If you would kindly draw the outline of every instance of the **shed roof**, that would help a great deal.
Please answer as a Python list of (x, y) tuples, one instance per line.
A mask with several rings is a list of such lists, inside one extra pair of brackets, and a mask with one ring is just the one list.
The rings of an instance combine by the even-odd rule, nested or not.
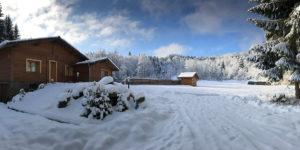
[(191, 78), (195, 76), (196, 75), (198, 74), (195, 72), (183, 72), (179, 74), (178, 77), (179, 78)]
[(7, 47), (7, 46), (21, 43), (34, 42), (49, 40), (57, 40), (61, 41), (76, 52), (78, 54), (85, 59), (88, 59), (88, 57), (87, 57), (78, 50), (65, 40), (60, 37), (61, 36), (58, 36), (54, 37), (46, 37), (30, 39), (26, 39), (12, 40), (6, 40), (0, 43), (0, 51), (3, 48)]
[(110, 62), (118, 71), (119, 69), (119, 68), (110, 58), (106, 57), (102, 57), (100, 58), (96, 58), (83, 61), (79, 62), (78, 62), (74, 65), (88, 64), (92, 64), (97, 62), (106, 61), (106, 60)]

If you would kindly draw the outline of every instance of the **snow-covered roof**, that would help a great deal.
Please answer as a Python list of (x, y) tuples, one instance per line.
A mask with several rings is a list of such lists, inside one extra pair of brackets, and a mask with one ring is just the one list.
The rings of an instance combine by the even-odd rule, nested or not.
[(62, 41), (74, 50), (81, 56), (86, 59), (88, 59), (87, 57), (78, 50), (65, 40), (60, 37), (61, 36), (57, 36), (55, 37), (50, 37), (34, 38), (27, 39), (11, 40), (6, 40), (0, 43), (0, 49), (12, 44), (22, 43), (25, 42), (29, 42), (40, 41), (45, 40), (58, 39)]
[(75, 65), (86, 64), (92, 64), (98, 62), (107, 60), (115, 67), (119, 70), (119, 68), (110, 58), (106, 57), (102, 57), (100, 58), (96, 58), (83, 61), (75, 63), (77, 64)]
[(82, 64), (86, 64), (95, 63), (99, 61), (102, 61), (108, 58), (106, 57), (100, 57), (102, 58), (97, 58), (85, 60), (86, 61), (77, 62), (76, 65)]
[(7, 40), (4, 41), (0, 43), (0, 48), (4, 47), (9, 41)]
[(198, 74), (195, 72), (183, 72), (179, 74), (178, 77), (179, 78), (186, 78), (193, 77)]

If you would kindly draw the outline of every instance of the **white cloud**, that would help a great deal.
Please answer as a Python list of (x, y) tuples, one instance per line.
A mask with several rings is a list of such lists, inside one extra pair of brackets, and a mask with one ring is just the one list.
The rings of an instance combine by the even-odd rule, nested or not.
[(185, 46), (184, 46), (174, 43), (171, 44), (166, 46), (162, 46), (159, 48), (152, 51), (154, 51), (154, 55), (160, 57), (164, 57), (168, 56), (172, 54), (183, 54), (189, 50), (191, 48), (189, 48)]
[[(234, 20), (235, 22), (237, 18), (241, 18), (240, 14), (235, 14), (238, 12), (230, 10), (235, 9), (236, 4), (228, 5), (228, 4), (221, 1), (200, 1), (202, 2), (195, 3), (196, 9), (194, 12), (183, 17), (182, 20), (189, 28), (197, 33), (202, 34), (214, 34), (219, 35), (231, 32), (237, 31), (234, 26), (235, 25)], [(225, 24), (229, 22), (234, 25), (229, 26)]]
[(107, 39), (105, 42), (109, 44), (113, 47), (127, 47), (131, 44), (130, 40), (126, 39)]
[(112, 27), (106, 27), (104, 28), (100, 31), (100, 32), (98, 36), (109, 36), (115, 33), (116, 31), (116, 29)]
[[(127, 45), (131, 41), (123, 42), (117, 42), (113, 40), (106, 40), (108, 39), (112, 39), (137, 36), (145, 38), (151, 38), (153, 35), (154, 29), (147, 29), (140, 27), (140, 22), (131, 19), (121, 14), (111, 15), (100, 17), (95, 13), (86, 13), (78, 15), (74, 15), (73, 4), (74, 6), (78, 0), (69, 0), (58, 4), (55, 0), (7, 0), (3, 0), (1, 4), (3, 5), (3, 12), (10, 15), (19, 26), (22, 38), (30, 38), (50, 36), (55, 36), (59, 35), (74, 44), (78, 44), (90, 38), (103, 38), (103, 40), (111, 41), (110, 45)], [(116, 44), (118, 43), (124, 43), (122, 44)]]

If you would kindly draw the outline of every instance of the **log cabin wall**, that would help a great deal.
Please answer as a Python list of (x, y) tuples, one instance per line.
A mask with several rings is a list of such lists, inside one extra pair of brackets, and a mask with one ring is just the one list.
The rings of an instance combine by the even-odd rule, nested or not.
[(2, 102), (6, 103), (10, 99), (9, 95), (10, 91), (11, 75), (11, 66), (12, 68), (11, 61), (11, 51), (8, 49), (4, 49), (0, 50), (0, 102)]
[[(80, 64), (82, 65), (77, 65), (73, 66), (74, 68), (74, 77), (76, 82), (89, 82), (89, 68), (88, 64)], [(77, 72), (79, 72), (79, 77), (77, 77)]]
[(12, 69), (11, 60), (11, 51), (8, 49), (2, 49), (4, 50), (0, 50), (0, 82), (10, 82), (11, 80), (11, 67)]
[[(35, 42), (18, 44), (12, 47), (11, 46), (12, 52), (12, 80), (15, 82), (25, 82), (34, 83), (49, 82), (49, 70), (50, 66), (49, 62), (51, 61), (56, 62), (57, 66), (56, 70), (57, 82), (65, 82), (69, 81), (69, 77), (65, 75), (65, 66), (70, 65), (83, 60), (83, 58), (77, 57), (71, 50), (64, 46), (62, 42), (58, 41), (46, 41), (42, 42)], [(38, 61), (37, 70), (36, 72), (28, 72), (26, 69), (26, 59), (30, 59)]]
[(102, 73), (103, 71), (107, 73), (106, 77), (107, 76), (112, 76), (112, 67), (110, 63), (108, 62), (110, 61), (104, 60), (106, 61), (97, 62), (93, 64), (90, 64), (91, 69), (91, 73), (90, 80), (93, 81), (97, 81), (101, 80), (104, 76), (102, 76)]
[(181, 78), (181, 81), (180, 81), (182, 85), (189, 85), (196, 86), (197, 82), (197, 78), (198, 79), (195, 75), (194, 77), (186, 78)]
[(184, 85), (191, 85), (192, 83), (192, 79), (190, 78), (181, 78), (181, 84)]
[[(78, 52), (73, 47), (69, 45), (60, 38), (49, 38), (49, 39), (18, 42), (6, 45), (5, 47), (0, 49), (0, 101), (5, 102), (9, 100), (18, 93), (21, 88), (25, 89), (27, 91), (34, 89), (36, 89), (39, 84), (49, 82), (49, 70), (50, 66), (49, 62), (53, 61), (57, 63), (55, 63), (57, 82), (63, 82), (74, 81), (74, 73), (72, 74), (73, 76), (66, 75), (66, 66), (71, 66), (77, 62), (86, 60), (87, 58)], [(37, 63), (36, 71), (28, 71), (27, 67), (28, 61), (33, 61)]]

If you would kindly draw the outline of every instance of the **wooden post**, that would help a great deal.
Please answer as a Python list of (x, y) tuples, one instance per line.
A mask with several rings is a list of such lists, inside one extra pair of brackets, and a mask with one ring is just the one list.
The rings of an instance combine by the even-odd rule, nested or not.
[(130, 87), (130, 77), (127, 78), (128, 90)]
[(296, 99), (300, 99), (300, 95), (299, 82), (296, 82), (295, 85), (295, 95)]

